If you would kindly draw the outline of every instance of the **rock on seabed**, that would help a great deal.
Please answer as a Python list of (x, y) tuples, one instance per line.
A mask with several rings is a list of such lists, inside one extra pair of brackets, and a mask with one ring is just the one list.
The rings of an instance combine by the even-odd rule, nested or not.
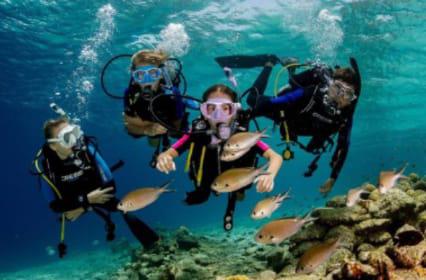
[[(181, 227), (151, 250), (134, 253), (132, 261), (113, 275), (111, 279), (194, 280), (203, 279), (224, 280), (311, 280), (401, 279), (426, 280), (426, 242), (424, 238), (426, 227), (426, 178), (413, 173), (386, 194), (380, 194), (374, 185), (367, 183), (362, 186), (370, 192), (368, 200), (349, 208), (345, 206), (346, 196), (342, 195), (331, 198), (325, 206), (313, 210), (312, 216), (318, 218), (315, 222), (308, 225), (289, 240), (277, 246), (262, 246), (254, 242), (252, 233), (248, 234), (246, 229), (235, 230), (230, 237), (225, 238), (220, 229), (207, 235), (191, 233), (187, 228)], [(295, 274), (298, 258), (312, 246), (340, 236), (342, 245), (327, 262), (321, 265), (312, 273), (308, 275)]]

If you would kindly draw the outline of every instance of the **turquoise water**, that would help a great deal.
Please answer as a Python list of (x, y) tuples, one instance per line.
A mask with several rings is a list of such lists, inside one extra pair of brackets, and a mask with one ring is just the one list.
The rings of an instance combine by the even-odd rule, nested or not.
[[(35, 265), (56, 261), (56, 257), (46, 255), (45, 246), (55, 246), (58, 238), (58, 226), (37, 188), (36, 179), (28, 175), (27, 168), (43, 140), (41, 128), (43, 121), (54, 116), (48, 107), (49, 102), (56, 102), (80, 122), (87, 133), (98, 137), (102, 151), (108, 161), (125, 160), (127, 165), (115, 175), (120, 195), (138, 186), (160, 184), (173, 176), (178, 193), (162, 197), (156, 204), (137, 214), (151, 225), (172, 228), (183, 224), (192, 227), (221, 227), (225, 202), (224, 197), (212, 198), (204, 206), (186, 207), (181, 202), (185, 190), (190, 191), (192, 187), (183, 171), (184, 157), (178, 161), (178, 172), (167, 177), (148, 167), (151, 151), (145, 140), (136, 141), (125, 134), (121, 120), (121, 103), (106, 97), (101, 91), (99, 77), (103, 64), (115, 54), (132, 53), (142, 48), (161, 47), (182, 60), (189, 85), (187, 93), (198, 98), (209, 85), (227, 80), (212, 58), (219, 55), (273, 53), (282, 56), (293, 56), (303, 60), (320, 60), (331, 65), (347, 63), (349, 55), (357, 58), (363, 77), (363, 89), (355, 117), (349, 156), (332, 195), (345, 193), (349, 188), (367, 181), (376, 182), (379, 170), (397, 168), (407, 161), (411, 164), (408, 171), (424, 174), (426, 125), (424, 110), (426, 102), (426, 40), (424, 36), (426, 18), (424, 1), (152, 1), (58, 1), (39, 0), (35, 1), (0, 1), (0, 93), (3, 159), (1, 174), (4, 179), (0, 210), (2, 222), (0, 237), (0, 271), (14, 271)], [(307, 179), (301, 176), (312, 158), (296, 150), (296, 159), (284, 164), (276, 183), (276, 191), (292, 188), (294, 197), (275, 215), (300, 214), (323, 202), (318, 194), (318, 186), (329, 176), (328, 157), (322, 158), (320, 168), (312, 178)], [(67, 228), (67, 242), (72, 252), (93, 251), (92, 240), (104, 240), (103, 227), (99, 219), (87, 216)], [(259, 224), (248, 221), (248, 213), (259, 196), (252, 190), (237, 209), (235, 227), (255, 227)], [(108, 85), (120, 93), (127, 84), (127, 66), (124, 61), (108, 78)], [(250, 86), (260, 69), (235, 70), (241, 92)], [(130, 236), (124, 226), (118, 222), (118, 235)], [(274, 82), (271, 78), (267, 93), (272, 95)], [(279, 140), (277, 133), (268, 143), (278, 144)], [(261, 127), (269, 126), (267, 120), (261, 120)]]

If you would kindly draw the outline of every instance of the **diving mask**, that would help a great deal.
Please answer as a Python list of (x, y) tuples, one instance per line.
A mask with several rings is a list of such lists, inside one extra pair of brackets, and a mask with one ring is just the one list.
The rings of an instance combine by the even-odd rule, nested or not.
[(132, 76), (135, 81), (140, 84), (148, 85), (153, 84), (159, 80), (163, 77), (162, 73), (163, 73), (162, 69), (152, 65), (145, 65), (147, 66), (142, 66), (138, 67), (132, 72)]
[(349, 102), (353, 102), (357, 97), (353, 88), (338, 80), (335, 80), (330, 84), (329, 89), (329, 93), (332, 97), (332, 95), (344, 98), (345, 101)]
[(65, 148), (72, 148), (77, 145), (79, 140), (83, 137), (83, 132), (78, 125), (68, 124), (68, 125), (61, 129), (58, 134), (57, 138), (51, 138), (46, 141), (49, 143), (58, 143)]
[(222, 98), (212, 98), (201, 104), (200, 109), (202, 114), (211, 124), (215, 126), (220, 123), (228, 123), (231, 119), (235, 118), (236, 114), (241, 107), (241, 103), (234, 103), (228, 99)]

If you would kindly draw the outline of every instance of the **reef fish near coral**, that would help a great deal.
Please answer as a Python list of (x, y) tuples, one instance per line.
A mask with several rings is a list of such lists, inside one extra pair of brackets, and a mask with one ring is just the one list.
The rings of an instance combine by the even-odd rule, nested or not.
[(408, 164), (406, 164), (398, 171), (382, 171), (379, 176), (379, 181), (378, 185), (380, 193), (384, 194), (388, 192), (389, 190), (395, 186), (396, 182), (400, 179), (407, 178), (407, 177), (403, 175), (404, 172)]
[(349, 190), (347, 194), (346, 201), (346, 206), (348, 207), (352, 207), (358, 203), (358, 201), (360, 201), (362, 193), (363, 194), (368, 193), (370, 193), (362, 188), (364, 187), (360, 187), (358, 188), (354, 188)]
[(335, 239), (333, 240), (328, 240), (323, 243), (313, 246), (305, 252), (299, 260), (297, 265), (296, 272), (299, 273), (305, 273), (305, 274), (314, 272), (317, 267), (326, 262), (330, 258), (340, 245), (340, 239)]
[(278, 244), (297, 233), (305, 224), (316, 220), (318, 218), (313, 218), (308, 215), (307, 217), (303, 218), (294, 218), (280, 219), (270, 222), (265, 225), (259, 230), (255, 236), (256, 243), (265, 244)]
[(256, 219), (261, 219), (267, 217), (269, 218), (272, 214), (274, 212), (279, 208), (284, 200), (289, 198), (289, 194), (290, 190), (285, 193), (280, 194), (262, 200), (258, 202), (252, 212), (251, 218)]

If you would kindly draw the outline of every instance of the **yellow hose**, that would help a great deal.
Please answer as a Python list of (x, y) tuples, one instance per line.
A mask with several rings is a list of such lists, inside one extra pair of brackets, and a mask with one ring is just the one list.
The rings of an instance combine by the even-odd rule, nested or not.
[(206, 146), (203, 146), (200, 160), (200, 164), (197, 175), (197, 186), (200, 186), (203, 174), (203, 168), (205, 156), (206, 148)]
[(54, 191), (58, 197), (58, 198), (62, 199), (62, 195), (61, 194), (57, 188), (49, 179), (41, 170), (38, 163), (38, 160), (34, 160), (34, 163), (37, 170), (40, 174), (40, 175), (48, 184)]
[(61, 226), (60, 241), (63, 242), (65, 238), (65, 214), (62, 214), (61, 221), (62, 219), (61, 224)]
[(186, 162), (184, 171), (187, 172), (188, 172), (190, 167), (191, 161), (192, 156), (194, 147), (194, 143), (193, 141), (190, 145), (190, 146)]

